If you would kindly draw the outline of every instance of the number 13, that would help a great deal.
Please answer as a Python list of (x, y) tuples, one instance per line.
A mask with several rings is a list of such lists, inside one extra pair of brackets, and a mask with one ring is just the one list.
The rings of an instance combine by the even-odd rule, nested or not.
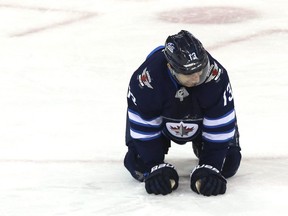
[(229, 102), (233, 100), (233, 94), (232, 89), (230, 83), (228, 83), (227, 87), (223, 94), (224, 106), (228, 105), (227, 104), (227, 100)]

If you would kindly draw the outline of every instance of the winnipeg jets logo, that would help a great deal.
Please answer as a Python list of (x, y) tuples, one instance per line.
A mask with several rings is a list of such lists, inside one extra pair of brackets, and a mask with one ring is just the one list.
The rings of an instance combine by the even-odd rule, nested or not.
[(196, 124), (180, 122), (181, 123), (173, 123), (170, 122), (166, 123), (166, 126), (169, 132), (174, 136), (181, 138), (186, 138), (191, 137), (196, 133), (198, 129), (198, 125)]
[(143, 74), (138, 75), (138, 78), (140, 86), (141, 87), (147, 86), (149, 88), (153, 89), (153, 88), (151, 84), (151, 78), (148, 70), (146, 69), (148, 68), (145, 68), (142, 73)]
[(189, 135), (187, 134), (195, 129), (193, 128), (195, 127), (189, 128), (188, 127), (183, 125), (184, 124), (180, 124), (180, 126), (178, 126), (174, 127), (170, 126), (170, 129), (174, 131), (176, 134), (181, 136), (181, 137)]

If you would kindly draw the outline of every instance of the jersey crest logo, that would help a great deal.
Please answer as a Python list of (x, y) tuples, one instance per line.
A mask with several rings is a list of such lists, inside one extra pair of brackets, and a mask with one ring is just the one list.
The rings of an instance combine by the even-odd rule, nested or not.
[(176, 92), (175, 97), (176, 98), (180, 98), (178, 99), (182, 102), (185, 97), (189, 96), (189, 94), (187, 90), (185, 90), (187, 89), (183, 87), (181, 88)]
[(149, 88), (153, 89), (153, 86), (151, 84), (151, 77), (148, 70), (146, 69), (148, 68), (145, 68), (142, 73), (143, 74), (138, 75), (139, 84), (142, 89), (145, 85), (146, 86)]
[(186, 138), (191, 137), (196, 133), (198, 129), (198, 125), (197, 124), (185, 123), (182, 122), (178, 123), (171, 123), (167, 122), (166, 125), (167, 128), (170, 133), (174, 136), (180, 138)]

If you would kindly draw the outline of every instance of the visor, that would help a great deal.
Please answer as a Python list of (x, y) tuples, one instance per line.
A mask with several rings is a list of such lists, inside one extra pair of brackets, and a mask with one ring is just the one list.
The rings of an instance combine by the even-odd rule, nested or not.
[[(209, 59), (205, 67), (198, 71), (196, 71), (190, 74), (187, 74), (187, 70), (186, 72), (177, 71), (169, 64), (168, 63), (168, 67), (172, 74), (180, 84), (184, 84), (179, 80), (178, 80), (177, 76), (181, 75), (181, 77), (186, 77), (192, 76), (197, 73), (199, 74), (199, 78), (198, 82), (193, 85), (196, 86), (197, 86), (205, 82), (209, 76), (210, 74), (210, 64)], [(200, 72), (202, 73), (199, 73)]]

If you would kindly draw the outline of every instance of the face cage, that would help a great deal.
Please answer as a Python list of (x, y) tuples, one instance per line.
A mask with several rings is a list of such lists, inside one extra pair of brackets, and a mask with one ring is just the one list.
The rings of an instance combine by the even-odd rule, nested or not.
[[(200, 76), (199, 82), (196, 84), (194, 85), (197, 86), (205, 82), (208, 77), (209, 77), (210, 73), (210, 64), (209, 59), (206, 65), (206, 66), (201, 70), (197, 72), (201, 72), (202, 70), (202, 74)], [(177, 73), (175, 69), (171, 66), (172, 65), (168, 63), (167, 65), (170, 71), (173, 76), (177, 81), (180, 85), (180, 83), (177, 79), (176, 74), (183, 74), (185, 77), (185, 74), (183, 73)], [(187, 75), (188, 76), (191, 74)], [(195, 73), (197, 73), (196, 71)]]

